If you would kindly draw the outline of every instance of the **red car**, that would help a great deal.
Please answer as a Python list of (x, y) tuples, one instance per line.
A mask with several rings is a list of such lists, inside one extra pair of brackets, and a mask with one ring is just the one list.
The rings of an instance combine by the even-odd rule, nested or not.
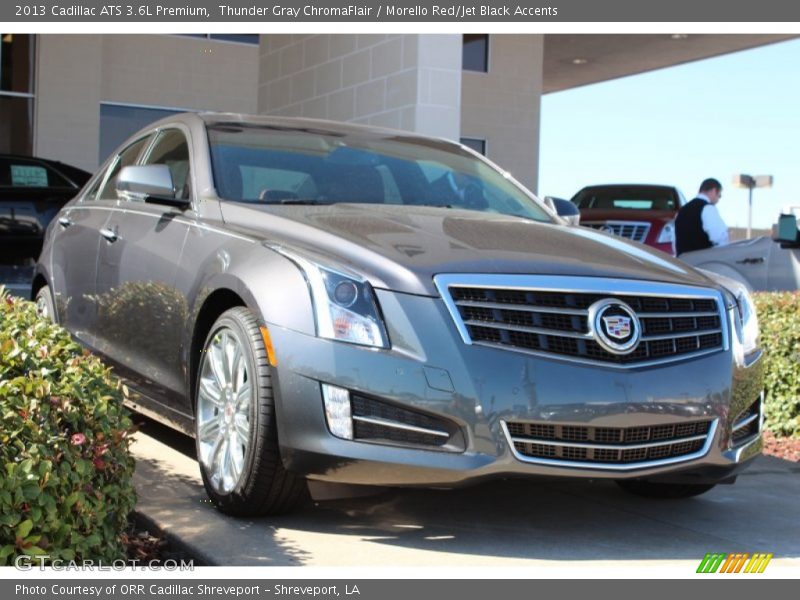
[(658, 249), (674, 256), (673, 242), (674, 238), (674, 220), (685, 199), (681, 191), (672, 186), (635, 184), (610, 184), (584, 187), (570, 200), (579, 208), (581, 215), (581, 225), (608, 232)]

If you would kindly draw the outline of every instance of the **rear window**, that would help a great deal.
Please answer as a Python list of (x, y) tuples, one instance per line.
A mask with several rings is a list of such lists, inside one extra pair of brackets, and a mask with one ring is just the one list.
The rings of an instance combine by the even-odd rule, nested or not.
[(0, 158), (0, 186), (5, 187), (37, 188), (64, 187), (74, 188), (74, 185), (58, 173), (44, 164), (34, 160), (11, 158)]
[(628, 210), (677, 210), (680, 206), (678, 197), (673, 188), (649, 186), (632, 186), (630, 187), (610, 187), (586, 188), (580, 191), (572, 200), (580, 209), (600, 209), (611, 210), (615, 209)]

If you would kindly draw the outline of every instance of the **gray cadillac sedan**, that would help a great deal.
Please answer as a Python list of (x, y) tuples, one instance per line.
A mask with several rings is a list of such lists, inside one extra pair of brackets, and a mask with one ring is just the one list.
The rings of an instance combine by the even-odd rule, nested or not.
[(761, 451), (762, 374), (756, 317), (747, 290), (736, 282), (705, 274), (643, 246), (591, 230), (569, 226), (504, 171), (459, 144), (402, 132), (320, 121), (221, 114), (185, 114), (158, 121), (126, 142), (51, 222), (32, 291), (39, 308), (108, 362), (135, 389), (135, 409), (193, 434), (207, 493), (220, 509), (235, 516), (275, 513), (294, 508), (307, 496), (307, 482), (388, 486), (457, 486), (486, 479), (525, 476), (611, 478), (631, 492), (652, 497), (687, 498), (726, 482)]

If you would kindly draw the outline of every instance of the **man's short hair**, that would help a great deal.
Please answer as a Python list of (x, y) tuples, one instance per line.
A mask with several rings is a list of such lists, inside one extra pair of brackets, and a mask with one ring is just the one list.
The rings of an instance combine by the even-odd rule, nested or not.
[(712, 178), (708, 178), (702, 181), (699, 191), (700, 193), (712, 190), (721, 190), (722, 186), (720, 182), (716, 179)]

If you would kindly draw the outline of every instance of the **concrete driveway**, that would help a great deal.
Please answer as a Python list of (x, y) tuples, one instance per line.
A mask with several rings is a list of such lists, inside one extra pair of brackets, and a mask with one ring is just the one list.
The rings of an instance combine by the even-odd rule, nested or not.
[(488, 483), (462, 490), (392, 490), (371, 497), (315, 503), (292, 515), (251, 520), (232, 519), (219, 514), (206, 499), (193, 454), (193, 441), (148, 421), (132, 446), (137, 459), (136, 482), (139, 495), (138, 511), (179, 540), (200, 560), (217, 565), (410, 566), (543, 566), (578, 560), (629, 566), (647, 564), (686, 566), (688, 576), (707, 552), (772, 552), (775, 556), (769, 570), (800, 568), (800, 464), (763, 456), (732, 486), (720, 486), (699, 498), (681, 501), (651, 501), (627, 495), (609, 481), (554, 481), (517, 480)]

